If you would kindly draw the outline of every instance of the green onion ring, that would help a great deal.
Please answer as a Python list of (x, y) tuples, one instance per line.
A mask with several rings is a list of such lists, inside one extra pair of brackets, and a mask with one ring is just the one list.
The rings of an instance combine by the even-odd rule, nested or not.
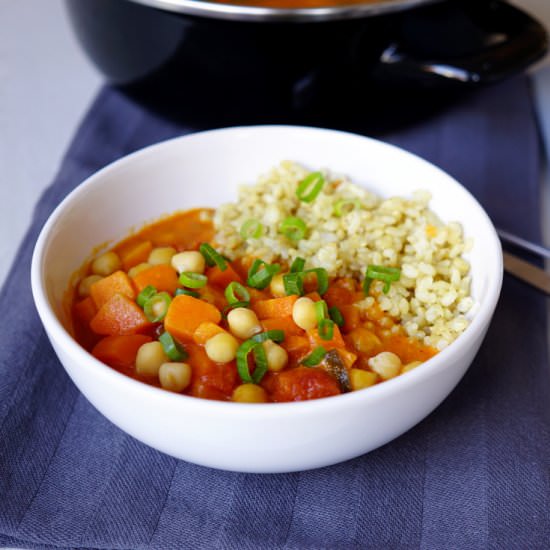
[(329, 284), (329, 279), (327, 270), (323, 268), (316, 268), (312, 269), (309, 269), (303, 272), (304, 274), (311, 273), (315, 273), (317, 277), (317, 291), (321, 296), (328, 290)]
[(318, 300), (320, 301), (316, 301), (314, 305), (317, 319), (317, 322), (320, 323), (323, 319), (327, 319), (328, 317), (328, 310), (326, 302), (323, 300)]
[(177, 288), (175, 292), (175, 296), (180, 295), (185, 295), (190, 296), (196, 298), (200, 298), (200, 294), (198, 292), (191, 290), (181, 288)]
[(342, 217), (343, 215), (353, 211), (354, 210), (361, 208), (361, 202), (357, 199), (340, 199), (334, 204), (333, 211), (334, 215), (338, 217)]
[(192, 272), (182, 272), (179, 277), (179, 281), (183, 286), (194, 289), (202, 288), (206, 285), (208, 281), (207, 277), (203, 274)]
[(313, 201), (319, 194), (325, 183), (324, 175), (320, 172), (312, 172), (298, 183), (296, 194), (301, 201), (309, 203)]
[(144, 313), (149, 321), (155, 323), (163, 320), (167, 312), (171, 302), (171, 296), (166, 292), (160, 292), (148, 299), (144, 306)]
[[(237, 351), (236, 357), (237, 371), (242, 381), (248, 383), (258, 384), (261, 380), (267, 371), (267, 357), (262, 344), (252, 340), (247, 340), (241, 344)], [(248, 356), (250, 352), (253, 352), (256, 367), (251, 375), (248, 363)]]
[(313, 350), (311, 354), (304, 358), (301, 362), (304, 366), (313, 367), (319, 364), (327, 353), (325, 347), (319, 346)]
[(263, 235), (263, 231), (264, 227), (260, 221), (256, 219), (249, 219), (245, 221), (241, 227), (240, 232), (241, 237), (246, 240), (250, 238), (257, 239)]
[(176, 340), (172, 336), (169, 332), (165, 332), (159, 337), (159, 341), (162, 345), (164, 351), (167, 356), (173, 361), (180, 361), (184, 360), (188, 358), (188, 354)]
[(290, 268), (290, 273), (302, 272), (305, 265), (305, 259), (300, 257), (296, 257), (292, 264)]
[(269, 340), (279, 343), (283, 341), (285, 337), (284, 331), (282, 330), (272, 329), (274, 330), (269, 330), (265, 332), (257, 334), (250, 339), (254, 341), (260, 343)]
[(157, 293), (157, 289), (153, 286), (151, 285), (147, 285), (138, 295), (136, 301), (139, 306), (143, 308), (148, 299), (149, 299)]
[(363, 282), (363, 289), (366, 295), (368, 293), (372, 280), (379, 280), (384, 282), (383, 291), (384, 295), (388, 293), (392, 282), (398, 281), (400, 278), (401, 272), (399, 268), (390, 267), (375, 265), (369, 265), (366, 271), (365, 278)]
[(345, 323), (344, 317), (338, 308), (338, 307), (334, 306), (330, 308), (329, 309), (329, 315), (331, 319), (335, 322), (337, 326), (342, 327)]
[(227, 263), (223, 256), (207, 243), (202, 243), (199, 248), (199, 251), (203, 256), (207, 265), (212, 266), (216, 265), (223, 272), (227, 267)]
[(224, 292), (226, 298), (229, 304), (232, 304), (238, 302), (250, 302), (250, 295), (246, 288), (241, 284), (235, 281), (230, 282)]
[(284, 219), (279, 227), (279, 231), (292, 242), (296, 243), (305, 237), (307, 229), (305, 222), (299, 217), (290, 216)]
[(324, 319), (321, 320), (318, 324), (318, 333), (321, 339), (326, 340), (332, 340), (334, 333), (334, 328), (335, 322), (330, 319)]
[(253, 288), (259, 289), (261, 290), (266, 288), (271, 282), (274, 275), (280, 271), (281, 267), (279, 264), (268, 264), (264, 261), (256, 258), (249, 270), (247, 280), (247, 285)]
[(283, 275), (283, 283), (286, 295), (303, 295), (304, 291), (303, 284), (303, 271), (298, 273), (290, 273)]

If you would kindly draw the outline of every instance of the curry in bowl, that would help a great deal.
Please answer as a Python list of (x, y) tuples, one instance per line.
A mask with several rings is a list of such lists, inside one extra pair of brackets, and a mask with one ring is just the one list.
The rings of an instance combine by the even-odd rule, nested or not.
[(238, 201), (213, 210), (202, 208), (177, 213), (149, 225), (84, 265), (69, 295), (73, 332), (78, 342), (102, 362), (127, 375), (166, 390), (209, 399), (244, 402), (283, 402), (316, 399), (364, 389), (412, 370), (450, 344), (468, 325), (467, 313), (471, 310), (469, 263), (464, 257), (470, 245), (458, 223), (443, 224), (429, 208), (429, 194), (417, 191), (410, 197), (381, 198), (341, 176), (325, 171), (309, 171), (293, 162), (284, 162), (259, 178), (258, 183), (240, 188)]

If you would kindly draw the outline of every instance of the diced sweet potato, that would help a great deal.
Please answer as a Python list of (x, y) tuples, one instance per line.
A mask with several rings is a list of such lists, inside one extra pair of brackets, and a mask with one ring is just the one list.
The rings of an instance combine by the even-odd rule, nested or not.
[(90, 294), (98, 310), (116, 294), (122, 294), (133, 300), (136, 298), (136, 293), (132, 281), (125, 272), (119, 270), (107, 276), (91, 285), (90, 290)]
[(90, 327), (95, 333), (103, 335), (118, 335), (135, 334), (143, 331), (149, 328), (151, 324), (147, 319), (143, 311), (134, 301), (123, 294), (116, 294), (100, 308), (90, 323)]
[(95, 346), (92, 351), (93, 356), (110, 366), (117, 368), (128, 368), (134, 365), (138, 349), (144, 344), (152, 341), (151, 337), (139, 334), (132, 334), (128, 335), (117, 335), (107, 336), (101, 339)]
[(178, 295), (172, 301), (170, 305), (164, 321), (165, 329), (176, 338), (185, 341), (192, 341), (194, 332), (202, 322), (209, 321), (217, 325), (221, 320), (221, 313), (216, 307), (200, 299), (185, 295)]
[(146, 286), (152, 286), (159, 292), (163, 291), (174, 294), (179, 285), (178, 275), (175, 269), (169, 265), (165, 264), (158, 265), (155, 265), (138, 273), (133, 278), (134, 283), (140, 293)]

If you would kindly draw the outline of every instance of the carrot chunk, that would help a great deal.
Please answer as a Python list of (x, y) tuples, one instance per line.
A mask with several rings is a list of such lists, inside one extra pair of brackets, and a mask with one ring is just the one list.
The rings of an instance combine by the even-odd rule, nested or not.
[(200, 299), (185, 295), (178, 295), (172, 301), (170, 305), (164, 321), (164, 326), (166, 330), (176, 338), (182, 340), (191, 341), (195, 331), (200, 324), (207, 321), (217, 324), (221, 321), (221, 313), (216, 307)]
[(90, 327), (95, 333), (105, 335), (117, 335), (134, 334), (141, 332), (150, 327), (150, 323), (141, 309), (134, 301), (123, 294), (118, 293), (111, 297), (98, 311), (90, 323)]
[(97, 308), (91, 296), (89, 296), (74, 304), (73, 309), (73, 314), (76, 319), (83, 325), (88, 325), (97, 312)]
[(285, 348), (288, 353), (294, 353), (296, 354), (304, 352), (310, 349), (310, 343), (307, 337), (296, 335), (291, 334), (286, 336), (284, 341), (280, 345)]
[(137, 297), (131, 280), (125, 272), (119, 270), (91, 285), (90, 290), (90, 294), (98, 309), (102, 307), (107, 302), (116, 294), (122, 294), (133, 300)]
[(159, 291), (165, 291), (171, 294), (174, 294), (179, 285), (178, 276), (176, 270), (169, 265), (165, 264), (161, 264), (159, 265), (155, 265), (138, 273), (133, 279), (134, 282), (139, 292), (149, 285), (155, 287)]
[(329, 340), (325, 340), (320, 337), (317, 328), (311, 329), (306, 332), (311, 344), (311, 346), (313, 349), (318, 346), (321, 346), (328, 350), (335, 348), (345, 348), (345, 343), (338, 327), (335, 323), (333, 326), (333, 337)]
[(344, 305), (339, 308), (342, 315), (344, 319), (344, 325), (342, 328), (343, 332), (347, 333), (361, 325), (361, 316), (360, 311), (357, 307), (353, 305)]
[(296, 295), (291, 295), (280, 298), (276, 298), (254, 302), (252, 306), (258, 317), (260, 319), (287, 317), (292, 316), (292, 312), (294, 304), (299, 297)]
[(233, 267), (228, 263), (225, 270), (222, 271), (217, 265), (207, 269), (206, 274), (208, 278), (209, 283), (224, 288), (230, 283), (234, 281), (241, 283), (243, 283), (243, 279), (241, 277)]
[(128, 250), (121, 251), (120, 254), (124, 270), (127, 271), (133, 267), (148, 260), (150, 252), (153, 248), (151, 241), (142, 241)]
[(223, 328), (218, 325), (214, 323), (209, 321), (205, 321), (200, 324), (196, 329), (193, 334), (193, 340), (196, 344), (200, 345), (204, 345), (211, 338), (217, 334), (221, 333), (226, 332)]
[(186, 347), (189, 354), (189, 361), (193, 366), (192, 382), (189, 394), (197, 396), (216, 399), (227, 399), (230, 397), (237, 380), (237, 373), (235, 361), (223, 364), (216, 363), (208, 358), (205, 351), (202, 347), (191, 344)]
[(284, 331), (286, 336), (291, 335), (303, 335), (304, 331), (296, 324), (291, 316), (286, 317), (270, 318), (264, 319), (260, 321), (263, 331), (276, 330), (280, 330)]
[(128, 368), (134, 366), (138, 349), (144, 344), (152, 341), (151, 337), (139, 334), (130, 334), (128, 335), (117, 335), (107, 336), (101, 339), (95, 346), (92, 351), (92, 355), (101, 361), (112, 367), (119, 368)]

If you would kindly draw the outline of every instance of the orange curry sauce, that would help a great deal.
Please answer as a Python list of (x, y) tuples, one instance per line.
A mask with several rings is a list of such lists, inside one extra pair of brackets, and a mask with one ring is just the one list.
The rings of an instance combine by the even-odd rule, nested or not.
[[(234, 389), (243, 383), (238, 374), (235, 360), (225, 363), (215, 363), (205, 353), (205, 332), (212, 334), (212, 323), (217, 324), (214, 331), (229, 330), (226, 318), (222, 313), (228, 304), (223, 291), (232, 280), (245, 285), (251, 260), (233, 260), (223, 272), (216, 266), (206, 268), (207, 285), (197, 290), (200, 298), (174, 297), (176, 289), (181, 286), (176, 270), (166, 263), (160, 271), (156, 266), (133, 277), (128, 276), (128, 270), (147, 261), (152, 248), (169, 245), (178, 251), (197, 250), (202, 242), (212, 242), (214, 229), (206, 210), (197, 209), (177, 214), (150, 225), (113, 247), (121, 261), (120, 269), (104, 278), (101, 285), (92, 285), (90, 295), (79, 294), (78, 288), (71, 290), (70, 307), (73, 329), (76, 340), (96, 357), (124, 374), (152, 385), (160, 386), (158, 377), (144, 377), (136, 373), (135, 360), (138, 349), (143, 343), (156, 340), (168, 327), (172, 336), (189, 354), (185, 361), (191, 368), (191, 381), (181, 393), (209, 399), (231, 400)], [(263, 331), (284, 330), (284, 339), (280, 344), (288, 353), (288, 364), (278, 372), (268, 371), (260, 382), (268, 401), (295, 401), (335, 395), (350, 390), (327, 364), (327, 358), (337, 359), (346, 376), (356, 369), (370, 371), (368, 359), (383, 351), (390, 351), (399, 356), (403, 365), (429, 359), (437, 351), (408, 337), (398, 322), (383, 312), (376, 303), (369, 309), (360, 309), (353, 304), (365, 298), (360, 282), (349, 278), (339, 278), (330, 281), (329, 287), (322, 297), (306, 285), (305, 294), (315, 301), (324, 299), (329, 308), (337, 306), (345, 322), (340, 328), (335, 325), (331, 340), (323, 340), (316, 329), (304, 331), (292, 319), (292, 305), (298, 296), (287, 296), (277, 304), (277, 317), (269, 317), (274, 298), (268, 286), (264, 291), (246, 287), (250, 294), (250, 308), (256, 312)], [(191, 312), (179, 312), (182, 323), (179, 327), (172, 314), (169, 327), (163, 322), (153, 323), (143, 320), (142, 310), (136, 303), (136, 296), (152, 281), (157, 291), (167, 291), (173, 298), (170, 308), (193, 302)], [(303, 366), (300, 362), (319, 346), (323, 346), (328, 352), (324, 360), (314, 367)], [(199, 328), (204, 321), (203, 313), (207, 308), (210, 316), (216, 309), (221, 314), (209, 318), (210, 325)], [(82, 269), (84, 276), (91, 273), (91, 264)], [(372, 384), (384, 381), (372, 373)], [(254, 372), (254, 363), (250, 356), (250, 371)]]

